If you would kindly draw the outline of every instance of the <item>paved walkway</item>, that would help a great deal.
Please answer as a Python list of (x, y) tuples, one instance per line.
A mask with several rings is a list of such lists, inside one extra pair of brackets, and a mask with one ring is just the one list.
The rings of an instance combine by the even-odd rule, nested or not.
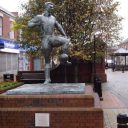
[(119, 113), (124, 114), (128, 114), (128, 71), (127, 71), (123, 73), (120, 71), (118, 71), (112, 72), (111, 69), (107, 69), (106, 71), (107, 77), (107, 82), (102, 84), (103, 96), (104, 101), (101, 101), (101, 104), (104, 111), (105, 124), (105, 128), (117, 128), (117, 116)]

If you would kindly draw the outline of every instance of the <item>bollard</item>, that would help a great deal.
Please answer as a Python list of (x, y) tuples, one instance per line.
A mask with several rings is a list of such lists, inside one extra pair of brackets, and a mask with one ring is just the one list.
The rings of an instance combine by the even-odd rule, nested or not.
[(128, 128), (127, 124), (119, 124), (118, 123), (117, 128)]
[(118, 114), (117, 117), (117, 121), (118, 125), (117, 123), (117, 128), (128, 128), (128, 124), (127, 126), (128, 120), (128, 116), (125, 114)]

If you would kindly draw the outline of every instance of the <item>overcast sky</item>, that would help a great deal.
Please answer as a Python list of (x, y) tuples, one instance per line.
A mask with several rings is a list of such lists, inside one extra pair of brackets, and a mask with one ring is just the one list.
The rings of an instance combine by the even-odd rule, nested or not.
[(119, 10), (118, 8), (119, 12), (118, 10), (119, 15), (123, 17), (125, 19), (122, 20), (122, 24), (123, 30), (121, 32), (121, 37), (122, 35), (124, 39), (127, 39), (128, 37), (128, 0), (118, 0), (120, 3)]
[[(121, 31), (121, 35), (124, 39), (128, 38), (128, 0), (116, 0), (114, 1), (119, 1), (120, 2), (119, 11), (118, 10), (119, 15), (123, 17), (124, 19), (122, 22), (123, 30)], [(26, 2), (29, 0), (0, 0), (0, 6), (1, 6), (11, 12), (16, 11), (20, 11), (20, 6), (22, 2)]]
[(21, 2), (22, 3), (29, 1), (27, 0), (0, 0), (0, 6), (1, 6), (11, 12), (19, 11), (20, 9)]

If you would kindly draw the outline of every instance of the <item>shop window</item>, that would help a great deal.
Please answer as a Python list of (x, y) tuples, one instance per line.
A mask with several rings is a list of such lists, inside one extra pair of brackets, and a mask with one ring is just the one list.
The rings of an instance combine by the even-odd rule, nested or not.
[(0, 17), (0, 36), (2, 36), (3, 26), (3, 19), (4, 18)]
[(10, 22), (10, 39), (14, 39), (14, 35), (13, 26), (13, 22)]

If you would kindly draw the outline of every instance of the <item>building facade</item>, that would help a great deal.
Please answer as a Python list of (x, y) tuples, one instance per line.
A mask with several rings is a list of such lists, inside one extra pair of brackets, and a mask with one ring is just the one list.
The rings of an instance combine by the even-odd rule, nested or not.
[(19, 35), (18, 31), (15, 31), (11, 28), (13, 28), (13, 23), (15, 20), (16, 16), (18, 16), (18, 13), (16, 12), (12, 12), (12, 13), (8, 11), (2, 7), (0, 5), (0, 80), (3, 80), (3, 75), (6, 74), (13, 74), (15, 75), (19, 69), (19, 63), (21, 63), (19, 58), (20, 52), (21, 52), (19, 43), (17, 41)]

